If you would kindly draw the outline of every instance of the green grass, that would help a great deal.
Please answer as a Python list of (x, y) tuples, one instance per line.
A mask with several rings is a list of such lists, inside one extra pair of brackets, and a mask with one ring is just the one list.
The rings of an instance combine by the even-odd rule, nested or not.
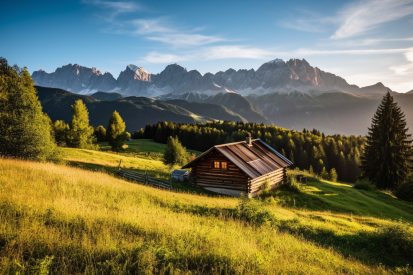
[(333, 274), (381, 274), (392, 273), (397, 267), (384, 267), (372, 259), (371, 263), (360, 257), (347, 256), (337, 248), (323, 245), (312, 238), (293, 233), (286, 224), (299, 224), (316, 233), (318, 228), (334, 230), (334, 236), (356, 236), (363, 226), (370, 232), (374, 232), (376, 226), (392, 222), (369, 217), (354, 217), (351, 222), (348, 215), (325, 212), (309, 211), (263, 203), (264, 219), (268, 210), (276, 218), (275, 223), (255, 223), (254, 213), (237, 215), (238, 198), (219, 198), (170, 192), (126, 182), (102, 172), (95, 172), (59, 165), (0, 159), (0, 274), (30, 274), (48, 270), (54, 274), (75, 274), (79, 273), (98, 274), (273, 274), (281, 273)]
[[(48, 270), (55, 274), (89, 273), (94, 274), (259, 274), (297, 273), (316, 274), (376, 274), (409, 273), (413, 264), (413, 223), (413, 205), (381, 192), (359, 190), (347, 183), (337, 183), (310, 178), (307, 186), (301, 186), (299, 194), (276, 189), (251, 201), (234, 198), (213, 196), (210, 192), (176, 183), (177, 191), (170, 192), (126, 181), (114, 176), (121, 158), (122, 166), (137, 171), (147, 171), (149, 175), (168, 180), (170, 168), (158, 160), (134, 157), (99, 151), (63, 148), (65, 159), (77, 167), (0, 159), (0, 274), (30, 274)], [(163, 145), (140, 139), (132, 150), (153, 150), (158, 153)]]
[[(151, 140), (147, 139), (135, 139), (124, 143), (129, 146), (118, 154), (132, 157), (146, 158), (147, 159), (161, 160), (162, 157), (165, 150), (166, 144), (157, 143)], [(111, 148), (107, 142), (101, 142), (99, 144), (101, 151), (108, 152), (106, 151), (111, 151)], [(187, 149), (187, 152), (193, 153), (198, 157), (202, 152), (197, 151), (193, 150)]]

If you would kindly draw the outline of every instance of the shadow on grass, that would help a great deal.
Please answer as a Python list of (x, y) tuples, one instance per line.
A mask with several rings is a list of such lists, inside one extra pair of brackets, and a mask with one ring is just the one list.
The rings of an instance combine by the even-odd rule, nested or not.
[[(97, 172), (103, 172), (122, 179), (129, 182), (136, 183), (144, 185), (144, 183), (133, 180), (127, 178), (121, 177), (117, 175), (118, 167), (107, 166), (103, 165), (76, 161), (69, 161), (68, 164), (70, 166), (92, 171)], [(202, 188), (194, 187), (189, 185), (189, 183), (185, 182), (172, 181), (172, 186), (173, 184), (174, 191), (178, 192), (194, 194), (202, 195), (206, 195), (216, 197), (227, 197), (224, 195), (218, 195), (215, 193)], [(132, 169), (128, 168), (128, 169), (142, 174), (146, 171), (149, 177), (154, 179), (158, 179), (169, 182), (168, 178), (169, 174), (161, 172), (141, 170), (139, 169)]]
[(380, 228), (375, 232), (367, 232), (363, 231), (353, 235), (336, 235), (334, 231), (329, 229), (315, 228), (300, 223), (299, 219), (279, 221), (278, 227), (282, 230), (302, 237), (307, 240), (314, 242), (326, 247), (330, 247), (347, 257), (351, 256), (360, 260), (367, 264), (372, 265), (382, 264), (388, 267), (397, 268), (402, 268), (408, 265), (413, 266), (413, 235), (409, 228), (410, 224), (399, 222), (397, 226)]

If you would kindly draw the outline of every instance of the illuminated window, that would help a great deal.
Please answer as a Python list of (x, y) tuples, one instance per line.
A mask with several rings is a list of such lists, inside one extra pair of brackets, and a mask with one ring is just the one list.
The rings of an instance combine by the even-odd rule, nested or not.
[(221, 162), (221, 169), (227, 169), (227, 162)]
[(220, 163), (216, 161), (214, 163), (214, 168), (215, 168), (219, 169), (220, 167)]

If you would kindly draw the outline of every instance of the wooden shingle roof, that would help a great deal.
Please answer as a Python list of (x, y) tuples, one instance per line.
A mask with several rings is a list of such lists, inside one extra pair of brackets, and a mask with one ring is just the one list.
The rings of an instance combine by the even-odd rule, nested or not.
[(202, 159), (207, 154), (213, 150), (216, 150), (223, 154), (226, 158), (253, 179), (264, 175), (279, 169), (292, 165), (292, 162), (272, 148), (260, 139), (254, 139), (251, 146), (245, 141), (214, 146), (181, 168), (189, 168), (196, 162)]

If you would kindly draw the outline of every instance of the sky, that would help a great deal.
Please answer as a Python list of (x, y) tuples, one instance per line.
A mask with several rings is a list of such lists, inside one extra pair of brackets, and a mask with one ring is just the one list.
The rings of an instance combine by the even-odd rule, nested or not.
[(313, 66), (342, 77), (349, 83), (363, 87), (380, 82), (398, 93), (413, 90), (413, 0), (317, 1), (213, 1), (150, 1), (56, 0), (50, 1), (1, 1), (0, 34), (0, 56), (21, 67), (26, 66), (30, 72), (41, 69), (49, 73), (62, 66), (71, 63), (111, 72), (116, 79), (129, 63), (142, 67), (150, 73), (160, 73), (168, 64), (177, 63), (189, 70), (197, 70), (202, 74), (235, 69), (258, 69), (264, 62), (278, 58), (288, 61), (292, 58), (305, 59)]

